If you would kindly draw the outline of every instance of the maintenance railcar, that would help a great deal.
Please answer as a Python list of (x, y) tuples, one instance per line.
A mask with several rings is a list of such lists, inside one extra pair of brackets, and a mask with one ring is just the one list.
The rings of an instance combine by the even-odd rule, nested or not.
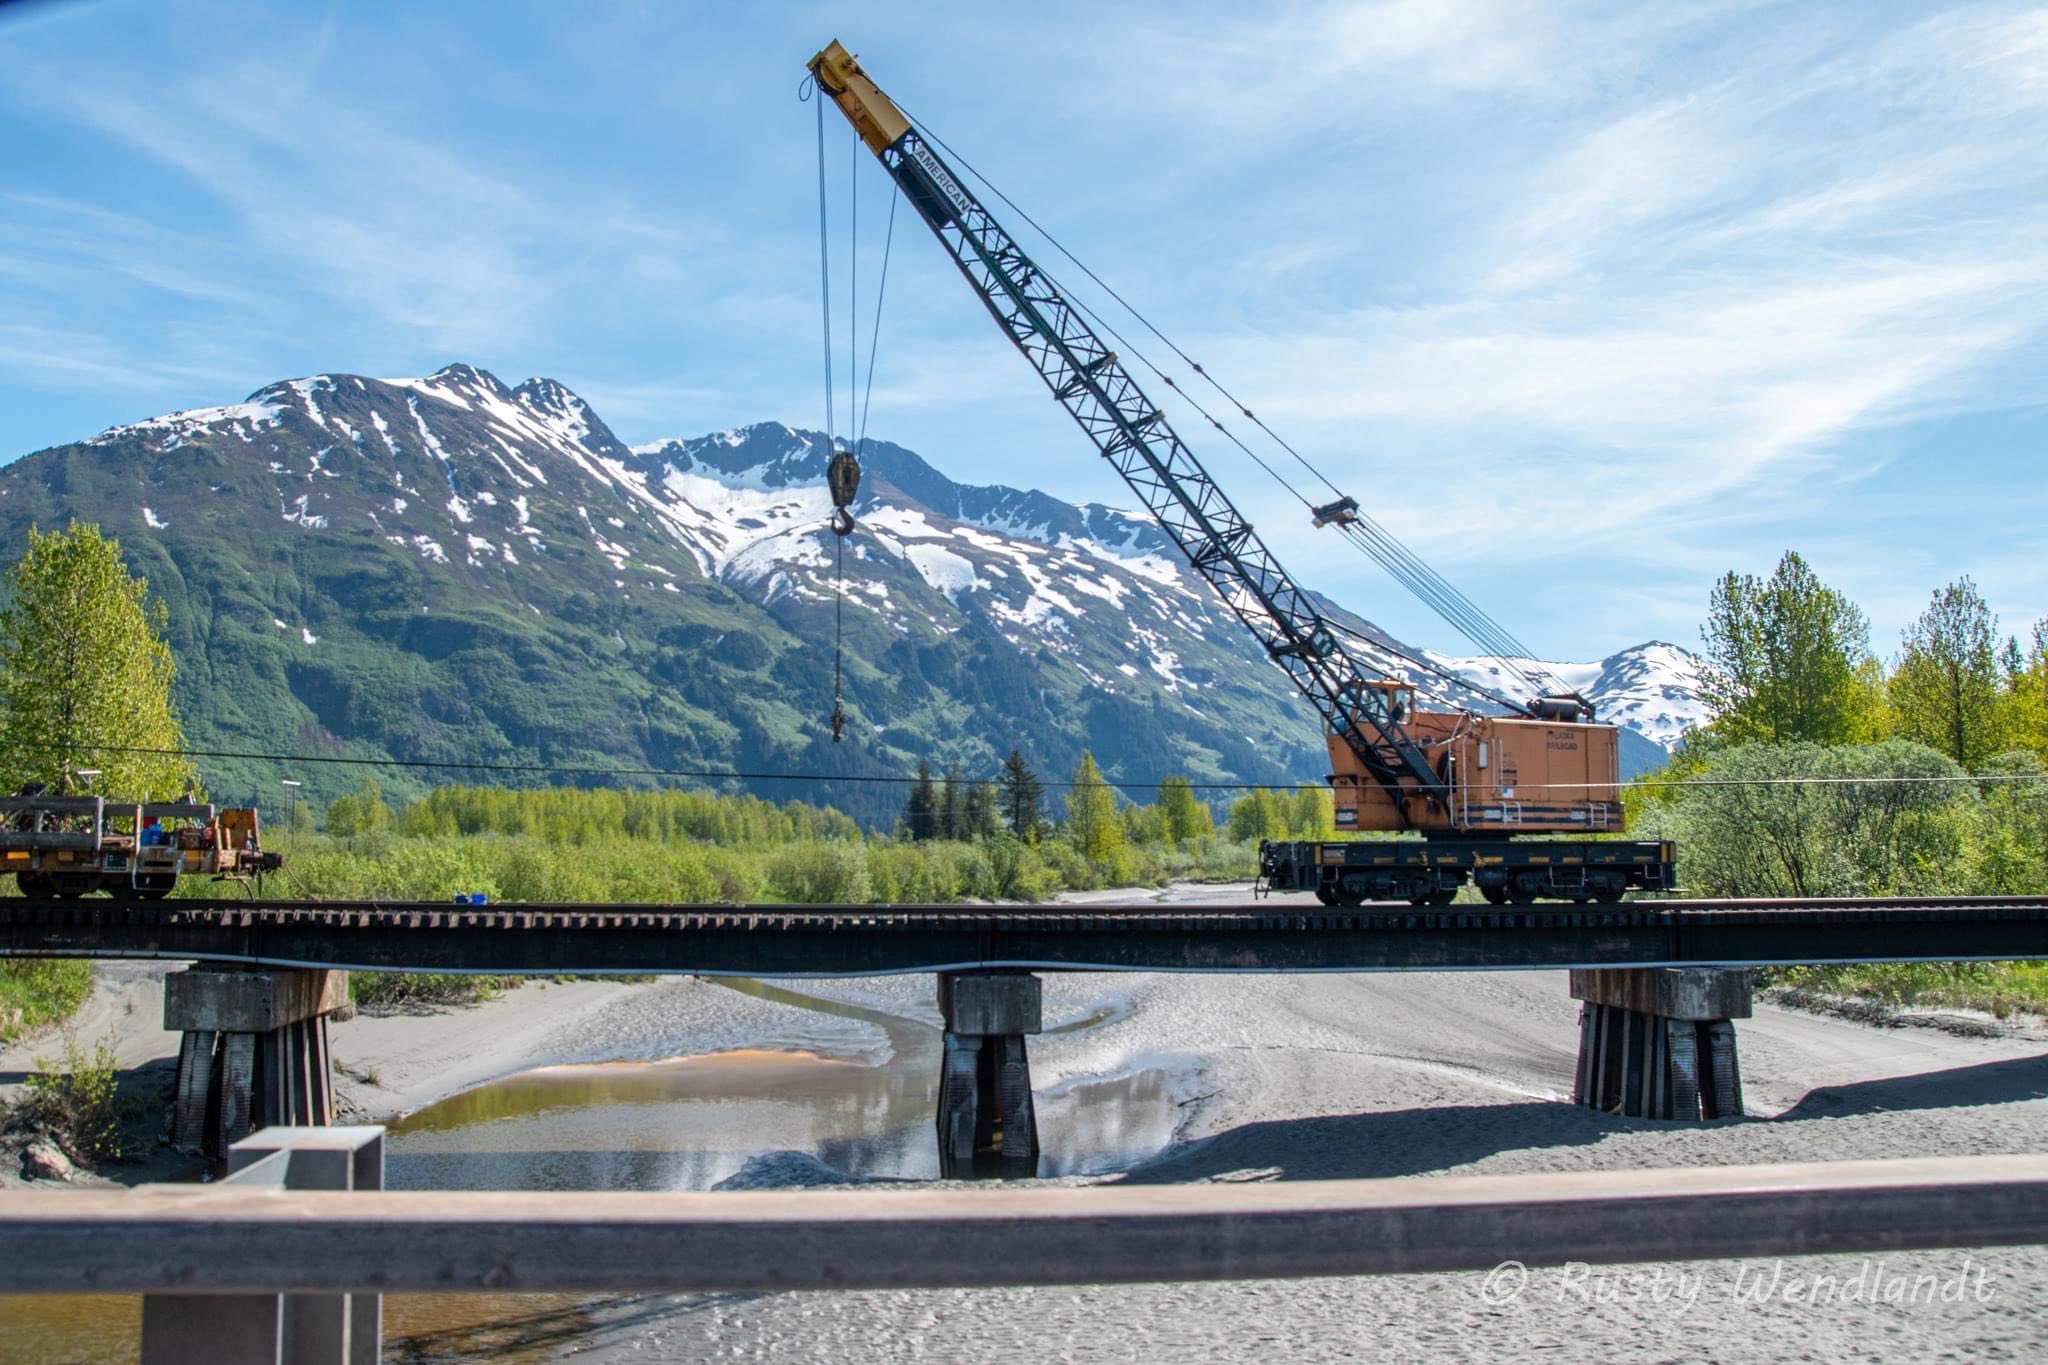
[(0, 800), (0, 874), (12, 874), (23, 897), (74, 898), (98, 891), (156, 900), (168, 895), (186, 875), (248, 881), (282, 866), (281, 854), (262, 849), (258, 814), (254, 808), (219, 808), (204, 802), (132, 802), (96, 796), (25, 794)]

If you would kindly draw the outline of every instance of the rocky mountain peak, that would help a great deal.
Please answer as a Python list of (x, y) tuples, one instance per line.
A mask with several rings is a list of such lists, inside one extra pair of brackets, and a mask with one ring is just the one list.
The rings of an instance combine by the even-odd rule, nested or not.
[[(857, 534), (842, 543), (830, 534), (824, 436), (773, 421), (626, 448), (580, 396), (548, 377), (509, 387), (487, 371), (457, 363), (415, 380), (324, 374), (267, 385), (242, 402), (128, 423), (0, 468), (0, 534), (74, 514), (103, 523), (170, 602), (190, 734), (231, 747), (348, 746), (353, 752), (530, 762), (900, 772), (924, 756), (986, 770), (1017, 746), (1048, 772), (1065, 771), (1089, 747), (1114, 778), (1184, 771), (1200, 780), (1279, 782), (1321, 775), (1318, 722), (1148, 516), (1026, 489), (956, 482), (914, 452), (882, 440), (866, 442)], [(1694, 717), (1686, 652), (1656, 641), (1594, 663), (1548, 665), (1624, 724), (1665, 743)], [(834, 619), (843, 623), (851, 743), (833, 747), (826, 726)], [(1498, 687), (1491, 661), (1443, 658), (1438, 663)], [(878, 813), (873, 791), (851, 788), (817, 795)]]

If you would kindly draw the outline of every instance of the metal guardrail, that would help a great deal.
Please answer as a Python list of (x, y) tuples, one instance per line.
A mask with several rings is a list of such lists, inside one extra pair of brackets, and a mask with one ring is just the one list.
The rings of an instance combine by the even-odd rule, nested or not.
[(1531, 1266), (1997, 1246), (2048, 1242), (2048, 1155), (1504, 1176), (1169, 1186), (696, 1193), (691, 1192), (381, 1192), (381, 1128), (268, 1129), (236, 1147), (236, 1174), (216, 1187), (161, 1186), (132, 1191), (16, 1191), (0, 1204), (0, 1293), (143, 1293), (145, 1363), (376, 1359), (377, 1294), (398, 1292), (767, 1291), (973, 1287), (1387, 1274), (1488, 1269), (1510, 1259)]
[[(208, 1292), (205, 1274), (181, 1277), (169, 1264), (164, 1269), (173, 1278), (184, 1278), (176, 1293), (146, 1292), (143, 1306), (141, 1365), (377, 1365), (381, 1353), (381, 1295), (376, 1292), (284, 1293), (289, 1273), (263, 1273), (267, 1282), (254, 1291)], [(274, 1197), (286, 1192), (327, 1191), (330, 1196), (364, 1197), (354, 1192), (380, 1191), (383, 1184), (383, 1127), (269, 1127), (232, 1146), (228, 1176), (214, 1187), (148, 1186), (129, 1195), (146, 1200), (168, 1191), (197, 1189), (218, 1200)], [(82, 1250), (89, 1257), (120, 1259), (131, 1249), (117, 1242), (120, 1257), (108, 1258), (109, 1244), (88, 1236), (86, 1248), (72, 1241), (73, 1270), (97, 1279), (101, 1270), (75, 1263)], [(215, 1241), (210, 1250), (191, 1248), (192, 1257), (241, 1258), (252, 1254), (251, 1248)], [(204, 1216), (184, 1224), (195, 1232), (207, 1227)], [(0, 1273), (0, 1292), (14, 1292)]]

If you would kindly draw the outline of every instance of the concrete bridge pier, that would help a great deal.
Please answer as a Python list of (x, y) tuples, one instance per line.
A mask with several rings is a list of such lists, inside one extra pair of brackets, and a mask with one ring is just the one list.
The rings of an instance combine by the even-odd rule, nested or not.
[(948, 1178), (975, 1176), (1029, 1176), (1035, 1174), (1039, 1149), (1025, 1038), (1042, 1030), (1042, 983), (1034, 974), (1010, 971), (938, 973), (937, 994), (945, 1031), (937, 1116), (941, 1176)]
[(1574, 1091), (1575, 1103), (1631, 1117), (1693, 1121), (1742, 1116), (1743, 1102), (1733, 1020), (1752, 1016), (1752, 993), (1748, 971), (1706, 968), (1572, 970), (1570, 994), (1582, 1002), (1580, 1045)]
[(183, 1031), (171, 1144), (178, 1150), (225, 1160), (232, 1146), (264, 1126), (327, 1126), (333, 1119), (332, 1069), (326, 1016), (348, 1000), (346, 971), (213, 969), (202, 964), (165, 978), (164, 1021), (166, 1029)]

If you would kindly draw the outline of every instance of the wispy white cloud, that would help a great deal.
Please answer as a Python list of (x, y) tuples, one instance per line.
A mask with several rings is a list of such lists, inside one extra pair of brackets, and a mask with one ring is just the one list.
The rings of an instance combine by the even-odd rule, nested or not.
[(1213, 333), (1202, 345), (1273, 413), (1366, 479), (1386, 467), (1358, 449), (1391, 451), (1395, 469), (1422, 455), (1455, 487), (1460, 515), (1444, 518), (1434, 499), (1392, 518), (1440, 555), (1496, 565), (1582, 554), (1583, 546), (1522, 511), (1543, 488), (1596, 488), (1612, 523), (1600, 550), (1660, 558), (1676, 530), (1727, 504), (1749, 523), (1786, 513), (1811, 487), (1854, 477), (1859, 430), (2009, 404), (2013, 361), (2040, 350), (2048, 320), (2048, 161), (2039, 85), (2041, 15), (1970, 10), (1933, 17), (1859, 47), (1857, 33), (1803, 34), (1798, 52), (1835, 51), (1805, 78), (1767, 62), (1751, 73), (1711, 64), (1610, 105), (1490, 199), (1490, 215), (1467, 225), (1460, 270), (1437, 274), (1425, 304), (1302, 309), (1283, 334)]
[[(1944, 544), (1891, 558), (1912, 592), (1885, 581), (1841, 525), (1892, 525), (1908, 427), (2030, 402), (2048, 353), (2048, 11), (2036, 4), (1829, 7), (1702, 1), (1537, 5), (1504, 0), (1201, 4), (1172, 14), (1059, 3), (1019, 16), (1015, 41), (1038, 56), (1029, 88), (976, 84), (970, 18), (940, 6), (876, 16), (872, 65), (956, 141), (1347, 486), (1504, 616), (1569, 630), (1690, 636), (1700, 584), (1727, 567), (1758, 567), (1789, 542), (1834, 553), (1852, 588), (1878, 604), (1919, 598)], [(181, 369), (242, 375), (182, 401), (219, 401), (285, 372), (410, 368), (422, 353), (540, 371), (571, 381), (628, 440), (770, 418), (820, 422), (809, 110), (797, 110), (785, 80), (816, 40), (808, 20), (705, 21), (626, 9), (561, 27), (524, 17), (517, 47), (476, 42), (469, 18), (409, 14), (367, 40), (352, 10), (271, 22), (260, 61), (231, 46), (150, 65), (148, 81), (89, 43), (54, 61), (0, 65), (0, 100), (98, 142), (133, 164), (103, 201), (71, 184), (0, 194), (0, 366), (73, 386)], [(1073, 498), (1119, 494), (917, 227), (900, 219), (872, 428), (971, 479), (1026, 479)], [(1205, 433), (1197, 417), (1183, 427), (1317, 584), (1371, 600), (1377, 582), (1321, 540), (1296, 541), (1297, 506)], [(210, 214), (154, 213), (151, 196), (174, 185)], [(2048, 570), (1999, 562), (2048, 598)], [(96, 315), (66, 317), (64, 299), (99, 296)]]

